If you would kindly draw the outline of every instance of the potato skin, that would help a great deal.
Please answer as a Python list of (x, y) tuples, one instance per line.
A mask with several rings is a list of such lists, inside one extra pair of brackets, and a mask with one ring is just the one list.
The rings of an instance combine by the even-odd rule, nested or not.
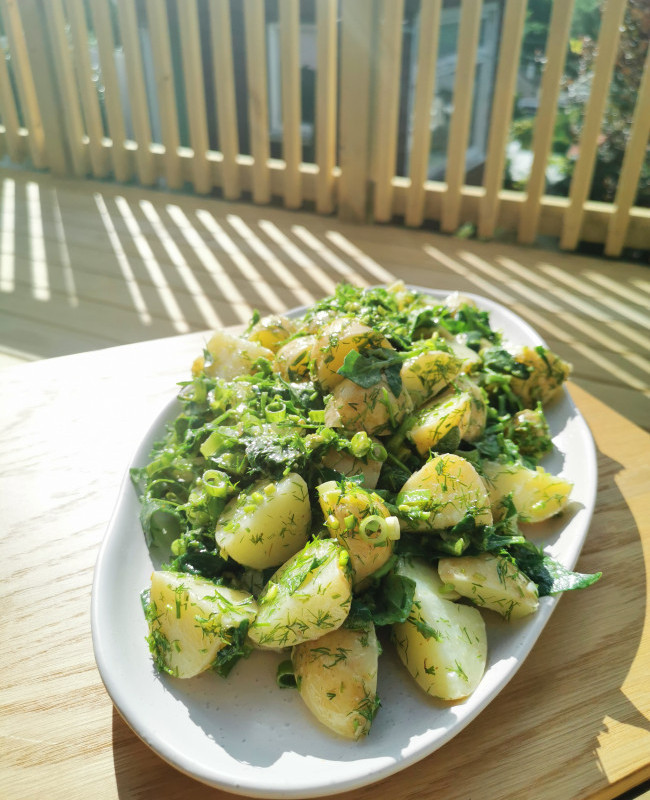
[(333, 539), (317, 539), (308, 543), (274, 574), (258, 598), (258, 614), (249, 631), (250, 639), (261, 647), (274, 649), (286, 647), (312, 640), (340, 627), (348, 615), (352, 597), (351, 578), (348, 553)]
[(362, 458), (357, 458), (347, 451), (344, 450), (340, 451), (332, 448), (323, 455), (322, 461), (323, 465), (340, 473), (346, 477), (357, 475), (364, 475), (364, 485), (370, 489), (374, 489), (378, 482), (382, 467), (384, 462), (374, 459), (369, 455)]
[(280, 315), (271, 315), (262, 318), (253, 326), (248, 335), (249, 340), (255, 342), (272, 351), (276, 352), (283, 342), (296, 332), (296, 321)]
[(149, 626), (149, 644), (158, 668), (178, 678), (190, 678), (210, 668), (220, 650), (228, 644), (228, 630), (237, 627), (244, 621), (251, 623), (257, 613), (257, 606), (253, 597), (247, 592), (216, 585), (206, 579), (188, 574), (161, 570), (152, 573), (149, 605), (147, 615)]
[(452, 353), (442, 350), (434, 350), (428, 349), (406, 360), (402, 366), (400, 374), (404, 385), (411, 398), (414, 408), (418, 407), (444, 389), (460, 373), (461, 363)]
[(380, 649), (374, 627), (371, 622), (366, 630), (340, 628), (315, 640), (297, 645), (292, 649), (292, 662), (299, 692), (306, 705), (319, 721), (335, 733), (348, 739), (356, 740), (368, 734), (379, 703), (377, 696), (377, 674)]
[(289, 382), (309, 380), (310, 354), (316, 337), (312, 335), (306, 335), (291, 339), (285, 343), (281, 343), (277, 350), (273, 364), (273, 370)]
[(229, 502), (219, 519), (215, 531), (215, 539), (224, 554), (229, 556), (242, 565), (256, 569), (263, 569), (280, 565), (307, 543), (311, 522), (311, 511), (308, 486), (302, 477), (296, 473), (290, 473), (275, 484), (265, 479), (257, 482)]
[(453, 428), (457, 428), (462, 439), (469, 425), (472, 407), (472, 399), (470, 394), (466, 392), (458, 392), (452, 387), (426, 403), (416, 412), (414, 421), (407, 433), (407, 438), (413, 442), (421, 457), (425, 457)]

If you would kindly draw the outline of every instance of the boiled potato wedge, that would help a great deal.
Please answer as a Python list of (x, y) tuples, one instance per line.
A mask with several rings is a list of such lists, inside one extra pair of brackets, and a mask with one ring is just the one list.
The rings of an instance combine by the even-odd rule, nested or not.
[(315, 341), (315, 335), (306, 335), (291, 339), (278, 347), (273, 364), (273, 370), (289, 382), (309, 380), (310, 353)]
[(240, 375), (252, 372), (254, 362), (259, 358), (273, 359), (273, 351), (255, 342), (247, 340), (229, 332), (221, 330), (214, 333), (205, 347), (210, 357), (201, 360), (201, 365), (206, 374), (226, 380), (231, 380)]
[(468, 696), (476, 689), (484, 673), (487, 657), (487, 637), (484, 620), (477, 609), (451, 601), (441, 595), (441, 581), (434, 568), (421, 562), (410, 563), (402, 561), (396, 569), (397, 573), (410, 578), (415, 582), (414, 600), (409, 617), (405, 622), (393, 624), (392, 637), (400, 659), (419, 686), (430, 695), (449, 701), (458, 700)]
[(410, 506), (422, 512), (420, 522), (409, 522), (406, 528), (418, 530), (437, 530), (451, 527), (459, 522), (467, 515), (473, 515), (476, 525), (490, 525), (493, 520), (488, 494), (485, 485), (473, 465), (458, 455), (452, 454), (442, 454), (431, 459), (408, 479), (397, 496), (398, 508), (406, 512)]
[(285, 562), (307, 543), (311, 522), (311, 511), (308, 486), (302, 477), (296, 473), (290, 473), (278, 482), (258, 481), (230, 501), (219, 518), (215, 530), (215, 539), (222, 553), (245, 566), (257, 569), (279, 566)]
[(407, 359), (403, 364), (400, 372), (403, 384), (412, 400), (413, 407), (417, 408), (444, 389), (459, 373), (461, 368), (461, 363), (454, 354), (445, 350), (427, 349), (422, 352)]
[(528, 367), (529, 373), (527, 378), (512, 378), (510, 387), (522, 402), (525, 407), (534, 408), (538, 402), (544, 405), (551, 401), (559, 392), (563, 383), (568, 379), (572, 369), (571, 365), (546, 348), (540, 347), (533, 348), (526, 346), (509, 346), (509, 350), (516, 361)]
[(363, 475), (365, 488), (373, 489), (376, 487), (384, 461), (374, 459), (370, 453), (363, 457), (357, 458), (347, 451), (332, 448), (324, 454), (322, 461), (323, 465), (338, 472), (346, 477), (358, 475)]
[(386, 339), (371, 328), (349, 317), (338, 318), (324, 326), (317, 335), (311, 351), (311, 375), (315, 383), (325, 391), (330, 391), (343, 380), (343, 376), (337, 373), (343, 364), (346, 356), (350, 351), (359, 351), (368, 347), (378, 347), (393, 350), (392, 346)]
[(367, 388), (365, 388), (346, 378), (335, 386), (325, 408), (325, 423), (328, 427), (341, 428), (350, 432), (364, 431), (370, 434), (383, 434), (398, 426), (412, 408), (412, 402), (404, 386), (397, 399), (392, 392), (386, 379), (382, 377), (380, 381)]
[(416, 413), (413, 423), (407, 432), (407, 438), (412, 441), (421, 456), (425, 457), (441, 440), (456, 427), (462, 439), (470, 423), (472, 407), (472, 396), (467, 392), (460, 392), (452, 387), (424, 405)]
[(536, 612), (539, 604), (537, 587), (511, 561), (506, 558), (485, 553), (477, 556), (464, 556), (457, 558), (444, 558), (439, 560), (438, 569), (441, 580), (452, 586), (462, 596), (471, 600), (475, 605), (495, 611), (510, 621)]
[(205, 579), (190, 574), (156, 570), (152, 575), (147, 614), (149, 629), (148, 642), (158, 668), (178, 678), (190, 678), (210, 668), (220, 650), (230, 644), (232, 631), (244, 623), (250, 624), (256, 616), (257, 607), (253, 596), (246, 592), (216, 585)]
[(331, 481), (317, 486), (319, 502), (325, 518), (325, 524), (331, 536), (337, 540), (348, 552), (350, 557), (350, 566), (354, 575), (353, 584), (356, 587), (385, 564), (392, 556), (395, 541), (400, 535), (399, 522), (396, 517), (392, 517), (380, 497), (349, 481), (337, 482)]
[(307, 707), (321, 723), (337, 734), (348, 739), (356, 740), (368, 734), (379, 704), (377, 696), (377, 677), (380, 648), (373, 626), (371, 622), (367, 629), (359, 630), (340, 628), (315, 640), (297, 645), (292, 649), (292, 662), (298, 690)]
[(469, 377), (463, 375), (454, 381), (456, 389), (469, 395), (470, 399), (470, 412), (468, 421), (461, 437), (465, 442), (475, 442), (483, 436), (487, 420), (488, 408), (488, 399), (485, 390)]
[(274, 352), (276, 352), (282, 343), (295, 333), (296, 329), (296, 323), (292, 319), (279, 315), (270, 315), (262, 318), (253, 326), (248, 334), (247, 338)]
[(286, 647), (315, 639), (341, 626), (349, 613), (352, 596), (348, 553), (333, 539), (317, 539), (307, 544), (274, 574), (258, 598), (258, 614), (249, 631), (251, 640), (261, 647), (274, 649)]
[(541, 467), (531, 469), (520, 463), (503, 464), (498, 462), (484, 462), (482, 468), (484, 481), (488, 491), (493, 515), (498, 519), (503, 517), (506, 509), (505, 498), (509, 495), (522, 522), (534, 523), (543, 521), (561, 512), (567, 504), (573, 485), (561, 477), (548, 473)]

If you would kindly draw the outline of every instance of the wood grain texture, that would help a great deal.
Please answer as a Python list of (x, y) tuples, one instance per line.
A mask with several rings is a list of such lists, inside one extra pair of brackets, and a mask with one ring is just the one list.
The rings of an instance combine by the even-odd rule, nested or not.
[[(168, 767), (132, 734), (113, 709), (95, 669), (90, 636), (89, 603), (93, 566), (133, 446), (202, 347), (206, 334), (199, 333), (12, 367), (3, 372), (0, 399), (5, 424), (0, 432), (2, 541), (3, 555), (0, 578), (5, 591), (4, 637), (14, 645), (0, 654), (3, 798), (21, 800), (46, 793), (52, 798), (226, 798), (226, 793), (211, 791)], [(424, 798), (507, 800), (529, 796), (532, 781), (535, 800), (579, 798), (605, 800), (650, 777), (650, 707), (648, 615), (650, 556), (648, 435), (577, 386), (570, 388), (594, 435), (598, 449), (599, 479), (597, 510), (578, 567), (584, 571), (603, 570), (604, 578), (593, 588), (564, 597), (535, 648), (517, 675), (490, 707), (441, 751), (375, 786), (340, 795), (341, 799)]]

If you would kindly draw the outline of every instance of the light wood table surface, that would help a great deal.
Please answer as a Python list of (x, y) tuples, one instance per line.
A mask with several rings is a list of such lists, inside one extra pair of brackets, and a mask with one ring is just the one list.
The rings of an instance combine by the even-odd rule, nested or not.
[[(198, 784), (165, 764), (130, 731), (113, 708), (94, 663), (90, 629), (90, 593), (96, 554), (113, 510), (124, 471), (137, 442), (155, 414), (174, 393), (176, 382), (187, 377), (192, 358), (200, 352), (205, 335), (192, 334), (10, 367), (0, 374), (0, 513), (2, 606), (0, 672), (0, 796), (6, 800), (100, 798), (214, 798), (229, 796)], [(565, 595), (529, 658), (500, 696), (453, 741), (423, 761), (373, 786), (340, 796), (357, 800), (411, 798), (506, 800), (560, 800), (613, 797), (650, 779), (650, 622), (648, 583), (650, 579), (650, 435), (574, 384), (570, 390), (593, 433), (598, 448), (599, 488), (596, 512), (578, 568), (587, 572), (603, 570), (603, 579), (589, 590)]]

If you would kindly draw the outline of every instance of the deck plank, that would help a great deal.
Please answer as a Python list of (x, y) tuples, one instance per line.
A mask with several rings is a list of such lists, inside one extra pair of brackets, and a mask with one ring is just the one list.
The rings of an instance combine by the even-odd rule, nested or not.
[[(650, 429), (650, 271), (643, 265), (587, 257), (496, 242), (480, 242), (398, 227), (350, 225), (333, 218), (269, 206), (262, 209), (248, 204), (93, 181), (65, 180), (28, 172), (0, 172), (0, 198), (13, 197), (12, 207), (0, 208), (0, 352), (20, 351), (28, 357), (49, 357), (243, 322), (256, 308), (262, 313), (282, 310), (320, 298), (342, 280), (363, 286), (400, 279), (415, 285), (480, 294), (505, 304), (535, 327), (551, 348), (573, 364), (573, 380), (642, 427)], [(11, 191), (2, 191), (12, 181)]]

